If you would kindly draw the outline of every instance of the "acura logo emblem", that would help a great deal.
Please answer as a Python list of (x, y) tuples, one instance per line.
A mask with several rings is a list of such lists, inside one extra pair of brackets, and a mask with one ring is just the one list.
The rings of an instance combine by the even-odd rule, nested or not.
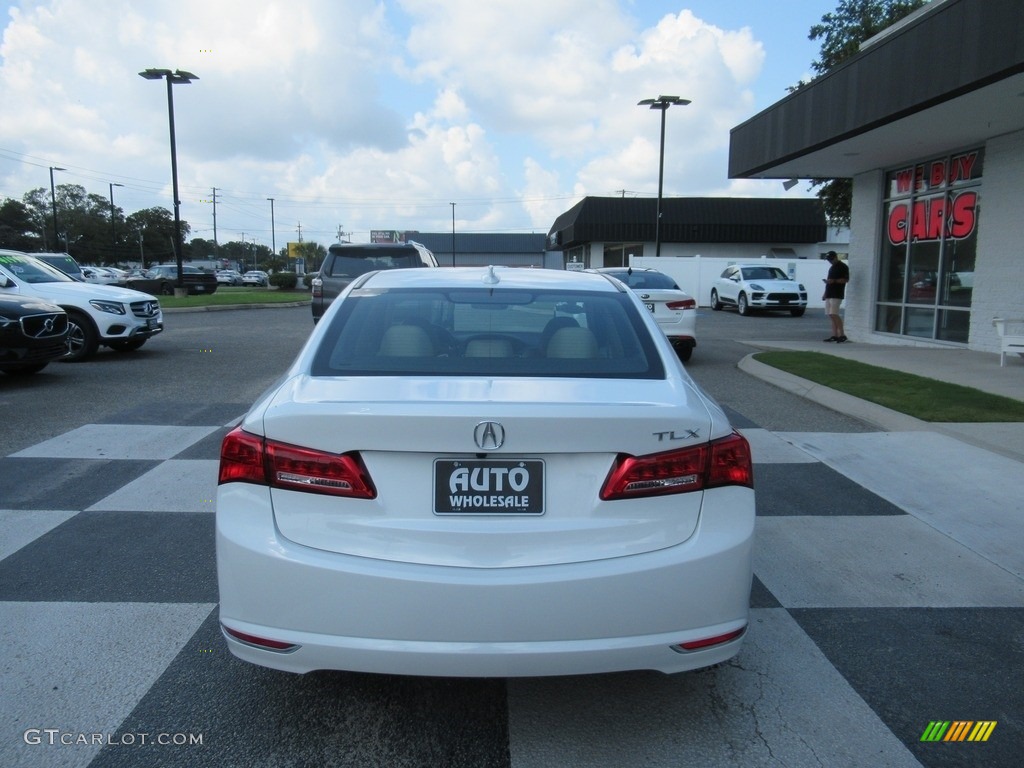
[(503, 427), (500, 423), (489, 421), (478, 423), (474, 430), (474, 439), (476, 444), (481, 450), (490, 451), (498, 449), (503, 445), (505, 438), (505, 432)]

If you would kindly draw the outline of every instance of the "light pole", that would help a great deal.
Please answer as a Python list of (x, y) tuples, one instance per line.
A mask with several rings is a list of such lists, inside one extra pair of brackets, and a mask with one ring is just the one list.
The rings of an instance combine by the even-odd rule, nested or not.
[(111, 263), (117, 264), (116, 253), (116, 213), (113, 196), (113, 190), (114, 186), (121, 187), (125, 185), (118, 183), (109, 183), (111, 214), (112, 246)]
[[(270, 203), (272, 231), (272, 258), (276, 258), (277, 254), (276, 249), (276, 241), (274, 215), (274, 198), (266, 198)], [(285, 259), (285, 266), (288, 267), (287, 256)]]
[(55, 239), (54, 244), (55, 250), (59, 239), (57, 217), (57, 210), (55, 194), (54, 177), (53, 175), (54, 171), (65, 171), (66, 169), (62, 167), (49, 167), (49, 171), (51, 190), (52, 216), (52, 221)]
[(690, 100), (684, 99), (677, 96), (666, 96), (662, 95), (655, 98), (650, 98), (639, 101), (637, 105), (648, 106), (651, 110), (661, 110), (660, 150), (659, 159), (659, 175), (655, 237), (656, 243), (655, 257), (660, 257), (661, 237), (660, 226), (662, 213), (661, 213), (663, 190), (663, 173), (665, 142), (665, 114), (669, 107), (674, 105), (683, 106), (690, 104)]
[(452, 201), (450, 204), (452, 208), (452, 266), (455, 267), (455, 211), (456, 203)]
[(200, 78), (188, 71), (150, 68), (138, 73), (142, 78), (149, 80), (156, 80), (165, 79), (167, 84), (167, 91), (170, 143), (172, 178), (172, 186), (175, 232), (174, 247), (177, 269), (176, 289), (184, 291), (182, 259), (182, 245), (180, 215), (180, 205), (178, 189), (175, 132), (174, 122), (172, 86), (176, 84), (187, 84)]

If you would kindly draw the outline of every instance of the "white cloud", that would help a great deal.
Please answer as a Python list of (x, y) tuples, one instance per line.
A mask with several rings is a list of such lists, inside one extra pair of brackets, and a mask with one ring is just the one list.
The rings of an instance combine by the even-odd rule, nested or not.
[(638, 99), (670, 92), (693, 100), (692, 106), (670, 109), (666, 122), (665, 193), (697, 195), (745, 187), (728, 182), (725, 168), (729, 129), (749, 117), (765, 50), (749, 28), (720, 29), (686, 10), (640, 19), (644, 9), (620, 0), (401, 0), (396, 4), (367, 0), (180, 0), (174, 3), (151, 1), (24, 0), (12, 7), (0, 45), (0, 101), (19, 108), (0, 122), (0, 195), (16, 197), (47, 182), (46, 165), (66, 166), (57, 183), (76, 183), (105, 194), (107, 181), (124, 183), (117, 200), (128, 211), (160, 204), (170, 208), (166, 96), (160, 84), (136, 76), (145, 67), (181, 68), (201, 79), (173, 90), (183, 213), (197, 232), (210, 230), (209, 190), (218, 187), (224, 204), (217, 212), (221, 240), (242, 231), (270, 243), (267, 197), (275, 197), (278, 226), (330, 240), (339, 225), (362, 240), (375, 228), (446, 231), (454, 201), (460, 230), (544, 230), (582, 194), (655, 193), (660, 116), (635, 105)]

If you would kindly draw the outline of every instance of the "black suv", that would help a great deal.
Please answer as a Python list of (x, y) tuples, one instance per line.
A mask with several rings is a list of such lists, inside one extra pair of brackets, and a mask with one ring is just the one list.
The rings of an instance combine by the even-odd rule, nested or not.
[(58, 306), (50, 304), (40, 299), (17, 296), (2, 296), (0, 300), (0, 371), (10, 374), (31, 374), (40, 371), (50, 362), (64, 357), (68, 352), (69, 323), (67, 314)]
[[(167, 265), (155, 265), (144, 271), (141, 276), (129, 277), (126, 282), (126, 287), (152, 295), (174, 295), (174, 289), (177, 283), (177, 265), (172, 263)], [(207, 295), (215, 293), (219, 285), (216, 275), (193, 266), (182, 265), (182, 283), (189, 295)]]
[(330, 247), (320, 270), (312, 280), (312, 316), (315, 323), (320, 319), (332, 301), (358, 276), (378, 270), (425, 267), (438, 267), (437, 262), (433, 254), (421, 244), (409, 241), (404, 243), (370, 244), (339, 243)]

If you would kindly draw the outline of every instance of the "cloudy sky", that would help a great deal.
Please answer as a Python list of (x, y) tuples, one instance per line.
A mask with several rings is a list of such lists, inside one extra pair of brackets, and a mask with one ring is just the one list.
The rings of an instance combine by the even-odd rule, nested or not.
[(839, 4), (836, 0), (399, 0), (0, 0), (0, 197), (20, 198), (30, 189), (49, 186), (49, 166), (64, 167), (54, 178), (108, 197), (113, 182), (115, 203), (128, 213), (153, 206), (172, 207), (166, 85), (137, 76), (145, 68), (182, 69), (200, 80), (173, 88), (181, 211), (196, 236), (213, 239), (213, 188), (217, 188), (217, 239), (271, 243), (271, 197), (277, 246), (294, 239), (335, 242), (340, 228), (352, 241), (368, 241), (370, 229), (451, 231), (453, 206), (458, 232), (547, 232), (555, 217), (586, 195), (657, 195), (660, 113), (635, 105), (640, 99), (666, 94), (693, 100), (666, 115), (665, 196), (807, 196), (805, 184), (785, 194), (780, 183), (727, 179), (729, 130), (786, 95), (785, 88), (808, 76), (820, 45), (807, 40), (809, 28)]

